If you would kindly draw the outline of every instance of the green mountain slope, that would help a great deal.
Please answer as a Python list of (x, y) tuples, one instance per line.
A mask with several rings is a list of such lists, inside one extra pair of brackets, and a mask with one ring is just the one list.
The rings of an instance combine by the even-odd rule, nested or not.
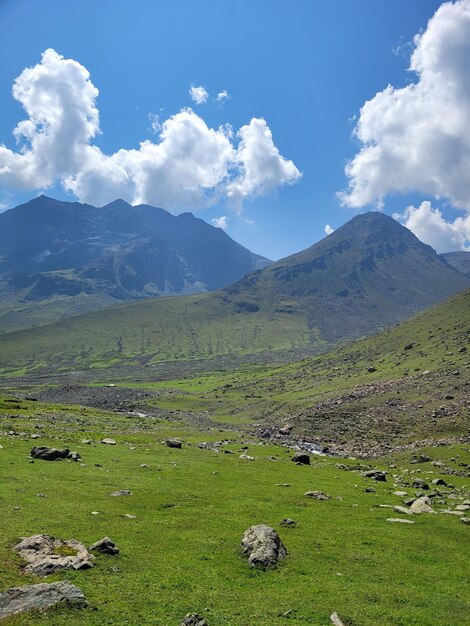
[(3, 371), (26, 367), (83, 367), (205, 358), (221, 355), (246, 354), (267, 351), (314, 349), (320, 351), (339, 342), (374, 333), (470, 286), (470, 279), (452, 268), (433, 251), (393, 219), (379, 213), (370, 213), (356, 217), (330, 236), (307, 250), (248, 275), (237, 283), (214, 293), (195, 296), (141, 301), (107, 309), (31, 330), (5, 334), (0, 339), (0, 367)]
[[(326, 445), (336, 452), (368, 457), (387, 453), (391, 450), (413, 449), (416, 442), (429, 447), (439, 442), (470, 441), (470, 289), (459, 294), (411, 319), (370, 338), (363, 339), (328, 353), (282, 366), (245, 366), (233, 371), (215, 372), (181, 380), (153, 382), (151, 376), (137, 384), (130, 378), (121, 382), (119, 386), (144, 388), (150, 394), (141, 410), (150, 412), (154, 409), (208, 416), (218, 424), (223, 423), (254, 429), (253, 433), (275, 441), (285, 441), (278, 429), (287, 423), (293, 427), (288, 440), (292, 442), (311, 442), (321, 447)], [(86, 388), (70, 397), (68, 387), (43, 392), (38, 398), (56, 401), (89, 403), (89, 393)]]

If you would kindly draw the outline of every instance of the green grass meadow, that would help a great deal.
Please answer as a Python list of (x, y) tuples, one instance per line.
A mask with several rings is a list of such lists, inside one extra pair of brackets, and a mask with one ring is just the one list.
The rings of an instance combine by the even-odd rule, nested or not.
[[(203, 614), (211, 626), (278, 626), (292, 624), (328, 625), (331, 612), (336, 611), (348, 625), (461, 626), (467, 623), (470, 610), (468, 583), (468, 528), (454, 515), (415, 515), (413, 525), (386, 522), (386, 518), (400, 516), (378, 504), (402, 504), (402, 498), (393, 495), (393, 472), (406, 477), (406, 470), (418, 469), (430, 478), (440, 475), (432, 464), (409, 465), (407, 455), (401, 457), (386, 483), (373, 482), (356, 472), (337, 469), (337, 459), (313, 456), (311, 467), (292, 464), (289, 451), (277, 446), (260, 444), (242, 437), (226, 446), (234, 455), (197, 448), (197, 441), (233, 437), (233, 433), (197, 434), (156, 419), (144, 429), (130, 418), (117, 418), (114, 429), (106, 428), (106, 412), (36, 405), (34, 417), (2, 418), (3, 427), (25, 434), (0, 437), (1, 515), (0, 575), (2, 588), (35, 583), (39, 579), (21, 573), (19, 560), (10, 549), (18, 537), (44, 532), (64, 539), (75, 538), (88, 545), (109, 535), (121, 549), (118, 557), (99, 555), (92, 570), (64, 573), (47, 580), (68, 579), (83, 589), (91, 608), (81, 610), (64, 607), (39, 614), (25, 614), (2, 621), (9, 625), (41, 624), (50, 626), (87, 625), (177, 625), (190, 610)], [(238, 549), (245, 528), (262, 522), (277, 529), (288, 550), (288, 558), (276, 569), (265, 572), (250, 571)], [(32, 445), (66, 446), (79, 451), (84, 463), (27, 461)], [(464, 446), (432, 449), (432, 459), (470, 461), (470, 453)], [(170, 449), (161, 443), (166, 435), (180, 435), (186, 443), (182, 450)], [(303, 493), (313, 489), (324, 491), (333, 497), (327, 501), (308, 500)], [(461, 500), (469, 490), (468, 479), (451, 476)], [(36, 441), (29, 438), (38, 423), (46, 436)], [(279, 524), (287, 516), (297, 521), (297, 528), (284, 528)], [(132, 496), (112, 497), (108, 494), (119, 489), (131, 489)], [(99, 444), (101, 436), (115, 436), (117, 446)], [(256, 458), (252, 462), (238, 458), (242, 450)], [(96, 444), (80, 444), (81, 438), (92, 436)], [(365, 493), (367, 486), (374, 486), (377, 493)], [(404, 487), (411, 496), (416, 490)]]

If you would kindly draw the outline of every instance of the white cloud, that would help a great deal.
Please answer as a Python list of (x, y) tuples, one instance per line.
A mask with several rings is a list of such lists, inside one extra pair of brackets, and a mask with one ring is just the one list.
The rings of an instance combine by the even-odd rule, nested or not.
[(470, 215), (456, 218), (453, 222), (445, 220), (441, 212), (438, 208), (433, 208), (430, 201), (423, 201), (419, 207), (410, 206), (405, 209), (403, 215), (394, 215), (422, 241), (433, 247), (437, 252), (441, 253), (456, 250), (470, 250)]
[(248, 197), (253, 197), (265, 195), (280, 186), (286, 184), (293, 184), (301, 178), (301, 174), (293, 162), (281, 156), (278, 149), (273, 143), (271, 131), (264, 119), (252, 118), (249, 124), (240, 128), (238, 135), (240, 141), (236, 155), (236, 160), (241, 171), (240, 175), (227, 185), (227, 196), (236, 210), (240, 210), (243, 202)]
[(82, 201), (100, 205), (120, 197), (131, 203), (148, 203), (175, 211), (188, 209), (197, 210), (228, 198), (240, 211), (243, 200), (263, 195), (282, 185), (295, 182), (301, 175), (293, 163), (282, 157), (272, 140), (271, 132), (264, 119), (254, 118), (235, 135), (229, 123), (213, 129), (189, 107), (163, 121), (157, 116), (148, 116), (153, 129), (158, 135), (158, 141), (145, 140), (135, 149), (121, 149), (108, 156), (91, 142), (99, 132), (99, 115), (96, 103), (98, 91), (91, 81), (88, 71), (76, 61), (64, 58), (53, 50), (47, 50), (38, 65), (24, 70), (15, 82), (12, 94), (25, 108), (28, 118), (18, 124), (13, 132), (20, 145), (16, 152), (0, 144), (0, 186), (5, 189), (28, 190), (47, 188), (58, 182)]
[(99, 92), (89, 79), (89, 72), (81, 65), (72, 59), (65, 59), (52, 49), (48, 49), (42, 54), (42, 62), (33, 67), (25, 69), (16, 80), (13, 87), (13, 97), (22, 104), (29, 118), (20, 122), (13, 131), (20, 148), (19, 153), (11, 150), (0, 144), (0, 184), (18, 189), (43, 188), (50, 186), (55, 181), (84, 166), (90, 149), (89, 142), (99, 132), (99, 114), (94, 102)]
[(216, 97), (217, 102), (221, 103), (222, 102), (225, 100), (230, 98), (230, 96), (227, 90), (222, 90), (224, 91), (219, 92)]
[(211, 223), (216, 227), (221, 229), (226, 230), (228, 226), (228, 218), (225, 216), (222, 216), (211, 219)]
[(334, 229), (328, 224), (326, 224), (324, 228), (324, 232), (328, 235), (332, 234), (333, 233), (335, 229)]
[(190, 96), (193, 101), (197, 104), (202, 104), (206, 102), (208, 98), (209, 94), (208, 93), (203, 86), (197, 86), (191, 85), (189, 91)]
[(443, 3), (429, 22), (425, 31), (414, 38), (414, 50), (411, 56), (410, 70), (416, 74), (417, 81), (401, 89), (390, 85), (363, 105), (354, 133), (363, 146), (346, 168), (350, 188), (340, 194), (343, 204), (358, 208), (381, 199), (393, 192), (420, 192), (438, 198), (447, 198), (455, 207), (470, 210), (470, 0)]

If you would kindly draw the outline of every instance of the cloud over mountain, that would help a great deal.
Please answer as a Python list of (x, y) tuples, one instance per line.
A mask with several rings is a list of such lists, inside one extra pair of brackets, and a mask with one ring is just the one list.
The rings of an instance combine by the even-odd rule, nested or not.
[(443, 3), (428, 23), (426, 30), (414, 38), (414, 47), (409, 68), (416, 76), (416, 81), (402, 88), (388, 86), (363, 105), (354, 133), (361, 145), (361, 149), (345, 168), (350, 187), (339, 196), (344, 204), (353, 207), (361, 207), (373, 201), (381, 202), (387, 194), (395, 192), (418, 192), (438, 198), (446, 198), (455, 207), (470, 210), (470, 75), (470, 0)]
[[(295, 183), (301, 175), (294, 163), (284, 158), (273, 143), (271, 131), (264, 119), (254, 118), (235, 135), (229, 125), (212, 128), (190, 108), (183, 109), (154, 128), (159, 132), (158, 141), (142, 140), (139, 149), (121, 149), (109, 156), (92, 142), (99, 132), (99, 113), (95, 102), (99, 92), (91, 81), (88, 70), (75, 60), (65, 58), (50, 48), (44, 52), (40, 63), (23, 71), (14, 83), (13, 96), (24, 108), (29, 117), (17, 125), (13, 132), (18, 144), (17, 151), (0, 144), (0, 185), (7, 189), (31, 190), (46, 189), (58, 181), (81, 201), (100, 205), (120, 197), (131, 203), (146, 203), (173, 210), (204, 208), (227, 197), (237, 210), (241, 210), (243, 200), (267, 194), (282, 185)], [(203, 103), (203, 93), (194, 94)]]
[(433, 208), (430, 201), (423, 201), (419, 207), (408, 206), (402, 215), (395, 216), (422, 241), (432, 246), (437, 252), (442, 253), (454, 250), (470, 250), (470, 214), (463, 217), (459, 217), (452, 221), (446, 221), (438, 208)]

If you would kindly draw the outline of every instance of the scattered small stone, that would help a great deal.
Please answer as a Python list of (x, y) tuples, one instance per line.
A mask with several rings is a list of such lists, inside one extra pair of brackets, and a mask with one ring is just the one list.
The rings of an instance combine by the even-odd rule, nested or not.
[(376, 493), (376, 489), (372, 487), (367, 487), (366, 489), (365, 487), (365, 492), (368, 493)]
[(169, 437), (171, 438), (167, 438), (165, 442), (167, 446), (168, 447), (177, 449), (181, 449), (182, 448), (182, 444), (181, 440), (173, 437)]
[(146, 468), (149, 467), (148, 464), (144, 463), (140, 464), (141, 469), (142, 468)]
[(436, 485), (447, 486), (447, 482), (442, 478), (435, 478), (437, 479), (433, 479), (431, 482), (432, 485)]
[(97, 511), (93, 511), (92, 510), (91, 515), (99, 515), (99, 512)]
[(407, 492), (403, 491), (396, 491), (392, 494), (401, 497), (407, 496)]
[(126, 514), (122, 516), (126, 518), (129, 519), (136, 519), (136, 515), (129, 514)]
[(400, 518), (387, 518), (386, 522), (399, 523), (413, 524), (415, 523), (414, 521)]
[(467, 525), (470, 524), (470, 517), (469, 517), (464, 516), (460, 518), (460, 520), (462, 523)]
[(85, 439), (81, 441), (81, 444), (84, 444), (89, 445), (93, 443), (93, 440), (89, 439)]
[(456, 505), (455, 508), (458, 511), (466, 511), (470, 509), (470, 505), (464, 504), (458, 504), (460, 505)]
[(19, 506), (18, 506), (13, 506), (12, 509), (16, 511), (21, 509), (20, 508)]
[(130, 490), (122, 489), (123, 490), (118, 490), (114, 492), (113, 492), (109, 495), (115, 497), (124, 496), (131, 496), (132, 494)]
[(283, 487), (290, 487), (290, 484), (288, 483), (277, 483), (276, 486)]
[(333, 612), (330, 617), (331, 622), (335, 625), (333, 626), (345, 626), (345, 625), (340, 618), (336, 612)]
[(209, 626), (205, 619), (201, 616), (199, 614), (193, 613), (189, 613), (191, 614), (187, 614), (179, 626)]
[(322, 500), (327, 500), (332, 498), (328, 495), (321, 491), (309, 491), (304, 494), (305, 496), (313, 499)]
[(367, 372), (369, 373), (373, 373), (377, 371), (377, 370), (374, 366), (370, 366), (369, 368), (368, 366)]
[(31, 437), (29, 438), (34, 439), (38, 439), (42, 436), (36, 433), (33, 434), (29, 436)]
[(255, 460), (254, 457), (251, 456), (246, 454), (242, 454), (238, 456), (240, 457), (239, 458), (243, 460), (253, 461)]
[(464, 516), (464, 512), (462, 511), (452, 510), (447, 509), (443, 510), (438, 511), (442, 514), (446, 514), (460, 516)]
[(429, 486), (423, 479), (419, 478), (415, 478), (412, 483), (412, 487), (415, 488), (425, 490), (429, 490)]
[(115, 555), (119, 554), (119, 550), (114, 542), (108, 537), (104, 537), (104, 538), (93, 544), (89, 549), (91, 551), (97, 551), (104, 554)]
[(310, 456), (307, 454), (302, 452), (298, 452), (293, 455), (292, 460), (293, 461), (298, 464), (305, 465), (310, 465)]
[(285, 518), (281, 521), (281, 525), (285, 527), (293, 527), (297, 526), (297, 522), (289, 518)]
[(101, 443), (107, 445), (116, 445), (116, 440), (111, 438), (105, 438), (101, 440)]
[(248, 563), (250, 567), (265, 570), (276, 565), (280, 561), (287, 556), (287, 551), (276, 531), (269, 526), (261, 524), (253, 526), (247, 529), (244, 534), (241, 543), (244, 555), (248, 558)]
[(279, 434), (284, 435), (286, 436), (290, 434), (293, 429), (293, 425), (289, 424), (286, 424), (279, 429)]
[(79, 588), (67, 581), (61, 581), (50, 584), (43, 583), (27, 586), (10, 588), (0, 594), (0, 619), (31, 610), (44, 610), (60, 603), (64, 603), (79, 608), (87, 606), (87, 602), (83, 593)]
[(47, 496), (46, 494), (40, 493), (36, 493), (36, 497), (46, 498)]
[(393, 507), (393, 510), (396, 512), (408, 515), (412, 515), (413, 513), (414, 512), (407, 508), (402, 506), (397, 505)]
[(380, 482), (386, 482), (386, 472), (381, 470), (369, 470), (364, 472), (363, 471), (363, 476)]

